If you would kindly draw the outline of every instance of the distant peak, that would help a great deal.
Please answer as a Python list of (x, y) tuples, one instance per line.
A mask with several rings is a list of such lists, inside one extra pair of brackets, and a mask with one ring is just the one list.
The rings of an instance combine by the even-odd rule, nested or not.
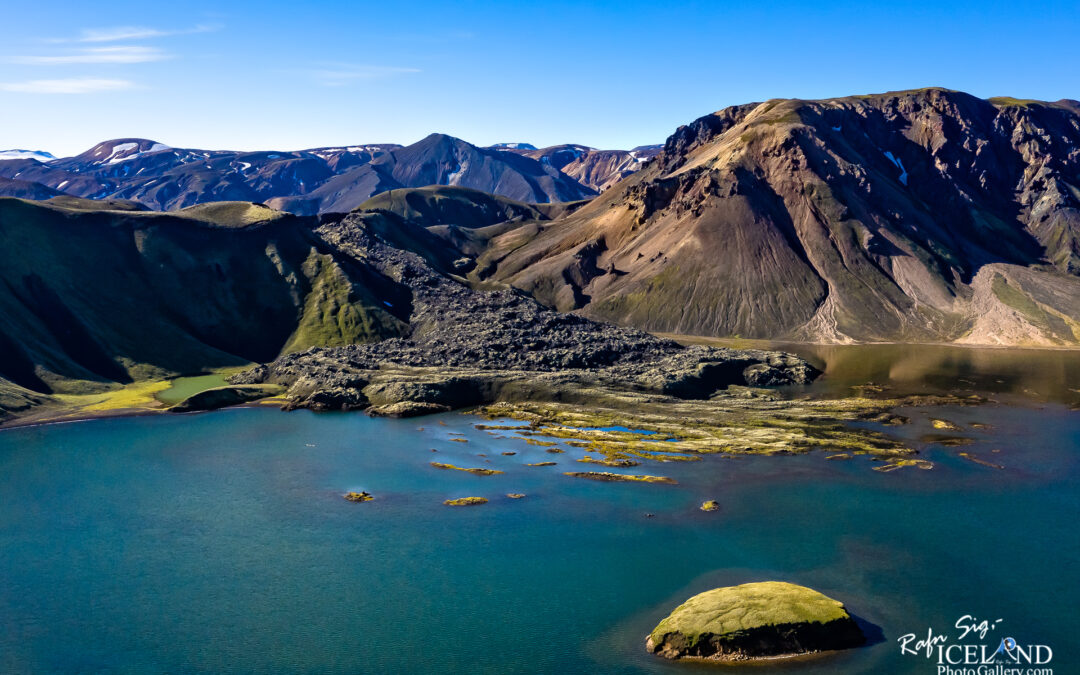
[(25, 159), (33, 159), (42, 162), (48, 162), (57, 158), (50, 153), (43, 151), (19, 149), (11, 149), (9, 150), (0, 150), (0, 160)]
[(149, 139), (131, 138), (123, 138), (104, 141), (78, 156), (88, 161), (96, 163), (114, 163), (145, 154), (171, 149), (170, 146)]
[(535, 150), (538, 148), (530, 143), (515, 142), (507, 142), (503, 143), (496, 143), (490, 146), (491, 149), (505, 149), (528, 150)]
[(431, 133), (419, 142), (461, 142), (461, 139), (445, 134), (435, 132), (437, 133)]

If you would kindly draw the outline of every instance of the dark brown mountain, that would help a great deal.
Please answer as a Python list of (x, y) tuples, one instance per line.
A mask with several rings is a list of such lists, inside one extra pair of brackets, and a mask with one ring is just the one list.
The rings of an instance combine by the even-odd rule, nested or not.
[(656, 159), (570, 216), (537, 225), (526, 241), (513, 229), (492, 239), (474, 275), (526, 290), (552, 307), (657, 331), (704, 335), (779, 338), (837, 342), (895, 340), (1022, 344), (1076, 344), (1080, 336), (1080, 103), (978, 98), (941, 88), (815, 101), (777, 100), (731, 107), (677, 129)]

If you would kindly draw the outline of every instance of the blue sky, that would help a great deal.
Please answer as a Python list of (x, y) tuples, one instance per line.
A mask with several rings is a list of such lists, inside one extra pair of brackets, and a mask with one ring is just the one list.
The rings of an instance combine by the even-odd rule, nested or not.
[(479, 144), (522, 140), (539, 146), (569, 142), (611, 149), (661, 142), (679, 125), (728, 105), (777, 97), (818, 98), (941, 85), (983, 96), (1003, 95), (1041, 99), (1080, 98), (1080, 72), (1075, 46), (1080, 30), (1080, 3), (928, 2), (853, 3), (735, 2), (377, 2), (80, 2), (56, 0), (45, 3), (7, 3), (0, 52), (0, 148), (41, 149), (68, 156), (106, 139), (136, 135), (183, 147), (286, 150), (329, 145), (383, 142), (411, 143), (436, 130)]

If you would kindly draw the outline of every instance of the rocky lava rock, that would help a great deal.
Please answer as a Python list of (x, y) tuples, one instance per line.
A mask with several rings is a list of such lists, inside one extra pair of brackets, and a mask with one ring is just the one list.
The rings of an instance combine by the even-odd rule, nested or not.
[(358, 213), (322, 224), (317, 233), (341, 253), (373, 266), (409, 292), (408, 335), (373, 343), (311, 349), (286, 355), (231, 379), (236, 384), (274, 383), (286, 386), (292, 406), (327, 410), (369, 408), (376, 414), (404, 416), (477, 405), (503, 399), (562, 396), (576, 384), (604, 383), (619, 388), (682, 398), (703, 399), (730, 385), (784, 385), (810, 382), (818, 372), (803, 360), (780, 352), (689, 347), (642, 332), (551, 310), (517, 290), (477, 291), (440, 272), (436, 255), (402, 250), (387, 240), (396, 235), (381, 228), (380, 214)]

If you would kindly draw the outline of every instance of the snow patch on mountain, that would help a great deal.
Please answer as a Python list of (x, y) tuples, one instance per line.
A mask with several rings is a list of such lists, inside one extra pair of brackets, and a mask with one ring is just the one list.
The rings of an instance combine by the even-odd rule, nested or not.
[(43, 163), (57, 159), (51, 153), (43, 151), (39, 151), (19, 149), (13, 149), (9, 150), (0, 150), (0, 161), (4, 160), (23, 159), (33, 159)]
[(908, 174), (901, 161), (898, 157), (894, 156), (891, 152), (885, 150), (884, 154), (889, 161), (893, 163), (896, 167), (900, 169), (901, 173), (898, 179), (903, 185), (908, 186)]

